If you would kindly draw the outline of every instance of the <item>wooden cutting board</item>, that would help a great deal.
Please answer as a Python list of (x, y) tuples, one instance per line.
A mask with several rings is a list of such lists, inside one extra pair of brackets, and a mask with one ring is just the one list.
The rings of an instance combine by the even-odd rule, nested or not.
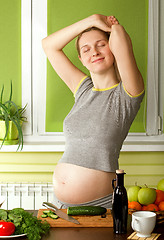
[[(44, 221), (45, 220), (49, 223), (51, 227), (113, 227), (113, 220), (110, 209), (107, 209), (106, 217), (105, 218), (100, 216), (71, 216), (78, 220), (80, 224), (76, 224), (72, 223), (60, 218), (56, 219), (53, 219), (49, 217), (45, 218), (41, 218), (41, 214), (42, 216), (43, 212), (45, 209), (40, 209), (38, 212), (38, 218)], [(62, 209), (60, 210), (66, 213), (67, 211), (67, 209)]]

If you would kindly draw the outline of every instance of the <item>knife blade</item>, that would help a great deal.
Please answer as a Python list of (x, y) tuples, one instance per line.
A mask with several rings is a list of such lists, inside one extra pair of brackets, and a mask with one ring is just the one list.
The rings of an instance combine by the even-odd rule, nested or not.
[(43, 203), (42, 205), (49, 209), (50, 209), (54, 212), (55, 212), (56, 215), (61, 218), (65, 220), (76, 224), (80, 224), (76, 219), (70, 216), (56, 207), (54, 204), (47, 202), (43, 202)]

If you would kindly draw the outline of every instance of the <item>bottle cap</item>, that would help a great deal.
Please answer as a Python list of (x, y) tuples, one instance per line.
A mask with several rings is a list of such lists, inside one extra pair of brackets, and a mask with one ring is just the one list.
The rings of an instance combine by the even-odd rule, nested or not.
[(116, 170), (116, 172), (117, 174), (121, 174), (125, 172), (123, 171), (125, 170), (120, 169)]

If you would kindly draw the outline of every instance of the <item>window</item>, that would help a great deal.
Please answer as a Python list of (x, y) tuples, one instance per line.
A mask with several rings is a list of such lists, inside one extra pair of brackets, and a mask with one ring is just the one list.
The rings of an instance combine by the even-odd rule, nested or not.
[[(34, 0), (30, 1), (26, 0), (21, 0), (22, 8), (22, 80), (22, 105), (28, 103), (28, 112), (27, 110), (28, 123), (25, 127), (24, 132), (25, 132), (24, 141), (25, 142), (23, 151), (64, 151), (65, 145), (65, 141), (60, 125), (59, 127), (60, 131), (49, 131), (49, 127), (47, 126), (48, 116), (48, 112), (53, 111), (53, 103), (50, 107), (51, 98), (47, 100), (47, 88), (50, 88), (49, 82), (47, 82), (48, 74), (51, 74), (51, 68), (42, 49), (41, 40), (51, 31), (47, 16), (50, 14), (50, 0)], [(148, 0), (147, 2), (149, 6), (148, 23), (148, 48), (146, 96), (145, 97), (146, 100), (144, 105), (146, 106), (143, 112), (145, 111), (145, 124), (146, 132), (130, 132), (126, 139), (121, 151), (164, 151), (164, 139), (162, 123), (163, 117), (162, 103), (164, 102), (163, 96), (162, 85), (163, 70), (162, 67), (163, 55), (159, 55), (163, 51), (161, 42), (163, 42), (164, 33), (159, 34), (159, 30), (162, 23), (162, 16), (158, 10), (164, 8), (164, 3), (161, 1)], [(66, 112), (69, 112), (70, 105), (66, 107)], [(70, 95), (69, 89), (64, 94)], [(135, 0), (130, 4), (138, 4)], [(54, 0), (52, 4), (56, 4)], [(59, 86), (56, 91), (61, 87)], [(142, 0), (137, 2), (143, 2)], [(161, 5), (159, 9), (159, 4)]]

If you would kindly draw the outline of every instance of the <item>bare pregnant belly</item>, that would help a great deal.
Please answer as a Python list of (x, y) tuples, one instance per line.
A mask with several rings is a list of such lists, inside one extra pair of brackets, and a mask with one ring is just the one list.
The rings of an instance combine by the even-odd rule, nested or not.
[(54, 191), (57, 198), (62, 201), (68, 203), (76, 204), (91, 201), (105, 196), (113, 192), (112, 185), (112, 181), (115, 177), (115, 173), (110, 173), (92, 169), (90, 169), (75, 165), (66, 163), (61, 163), (56, 166), (53, 177)]

